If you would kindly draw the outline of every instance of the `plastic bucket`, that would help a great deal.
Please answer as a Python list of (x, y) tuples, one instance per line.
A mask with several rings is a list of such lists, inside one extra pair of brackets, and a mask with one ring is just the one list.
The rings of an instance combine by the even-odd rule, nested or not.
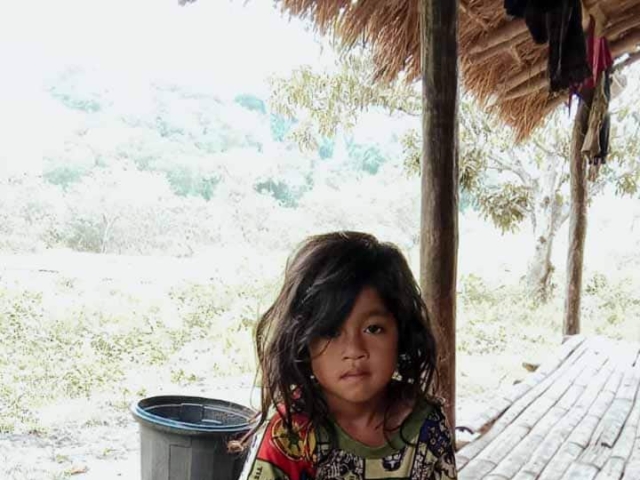
[(228, 401), (188, 396), (157, 396), (143, 399), (132, 404), (131, 410), (134, 417), (140, 425), (141, 451), (141, 480), (236, 480), (240, 474), (246, 455), (232, 454), (227, 451), (227, 442), (231, 439), (239, 438), (251, 429), (251, 421), (255, 413), (252, 409)]

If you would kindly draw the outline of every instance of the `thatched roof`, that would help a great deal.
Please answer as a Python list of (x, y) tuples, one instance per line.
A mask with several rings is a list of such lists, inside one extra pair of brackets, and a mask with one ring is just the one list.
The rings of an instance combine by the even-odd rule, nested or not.
[[(506, 123), (514, 127), (518, 138), (524, 138), (553, 110), (568, 98), (566, 92), (550, 94), (547, 70), (547, 46), (534, 44), (523, 20), (508, 18), (504, 8), (504, 0), (460, 0), (460, 55), (462, 76), (465, 87), (497, 114)], [(347, 48), (365, 40), (372, 47), (380, 79), (388, 82), (403, 74), (409, 80), (416, 80), (420, 77), (419, 0), (279, 0), (284, 11), (312, 20), (322, 32), (334, 32)], [(584, 11), (596, 18), (598, 27), (608, 38), (613, 56), (619, 61), (628, 53), (632, 57), (625, 64), (640, 58), (640, 0), (583, 0)]]

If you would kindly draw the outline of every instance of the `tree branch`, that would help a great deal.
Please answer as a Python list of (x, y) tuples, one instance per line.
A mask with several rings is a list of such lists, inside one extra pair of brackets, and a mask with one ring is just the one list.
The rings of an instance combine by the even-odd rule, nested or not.
[(545, 153), (550, 156), (560, 157), (564, 157), (563, 156), (562, 152), (550, 149), (536, 137), (532, 137), (531, 139), (535, 146)]
[[(525, 169), (518, 158), (514, 156), (513, 160), (511, 161), (499, 159), (497, 156), (490, 157), (490, 160), (499, 166), (495, 169), (499, 169), (513, 173), (526, 185), (530, 185), (532, 181), (531, 177)], [(486, 167), (490, 169), (490, 166)]]

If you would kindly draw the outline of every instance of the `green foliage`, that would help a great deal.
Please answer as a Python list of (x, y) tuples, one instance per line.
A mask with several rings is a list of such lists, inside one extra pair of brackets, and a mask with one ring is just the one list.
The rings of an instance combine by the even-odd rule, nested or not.
[(91, 114), (101, 112), (103, 99), (101, 94), (83, 87), (82, 77), (84, 73), (79, 69), (75, 68), (71, 68), (61, 76), (55, 84), (49, 90), (52, 97), (59, 101), (67, 108)]
[[(568, 159), (571, 126), (569, 116), (559, 113), (551, 115), (548, 121), (536, 131), (526, 144), (516, 145), (511, 131), (500, 124), (464, 93), (460, 103), (460, 207), (476, 207), (502, 231), (515, 231), (522, 222), (528, 219), (534, 224), (541, 224), (541, 215), (549, 215), (554, 212), (555, 218), (547, 219), (557, 230), (565, 219), (568, 175), (566, 162), (557, 159)], [(321, 138), (331, 138), (352, 130), (364, 112), (381, 108), (414, 119), (415, 125), (399, 137), (404, 166), (409, 174), (416, 175), (420, 172), (420, 159), (422, 144), (418, 121), (421, 107), (420, 93), (418, 89), (401, 81), (383, 86), (372, 82), (375, 68), (367, 53), (357, 52), (341, 57), (334, 72), (318, 72), (307, 66), (286, 78), (272, 80), (271, 106), (285, 117), (299, 119), (290, 137), (303, 148), (317, 149)], [(602, 191), (606, 183), (614, 184), (617, 194), (637, 195), (640, 172), (640, 152), (635, 140), (640, 127), (640, 116), (634, 119), (627, 104), (615, 112), (612, 124), (621, 123), (612, 129), (610, 162), (602, 171), (599, 182), (589, 190), (595, 195)], [(558, 208), (540, 212), (534, 198), (541, 197), (556, 198)], [(555, 177), (549, 174), (550, 165), (556, 168)]]
[(597, 324), (593, 327), (596, 333), (623, 339), (628, 335), (635, 336), (638, 328), (632, 322), (631, 318), (637, 318), (637, 314), (640, 313), (640, 298), (636, 295), (637, 287), (632, 277), (624, 277), (611, 279), (601, 272), (597, 272), (587, 279), (584, 291), (583, 309), (592, 317), (598, 317)]
[(473, 275), (461, 277), (459, 284), (460, 294), (458, 298), (459, 306), (458, 349), (464, 353), (475, 357), (509, 353), (522, 353), (545, 346), (554, 348), (560, 337), (561, 327), (556, 304), (533, 304), (529, 301), (527, 292), (523, 285), (489, 285), (480, 277)]
[(307, 186), (293, 186), (281, 180), (276, 180), (271, 179), (257, 183), (255, 187), (256, 191), (262, 194), (268, 194), (274, 198), (283, 206), (289, 208), (294, 208), (298, 206), (298, 202), (304, 193), (308, 190)]
[(269, 118), (270, 120), (270, 127), (271, 135), (274, 140), (278, 142), (283, 142), (288, 135), (292, 127), (296, 124), (295, 120), (287, 119), (281, 115), (277, 114), (270, 114)]
[(506, 183), (498, 188), (488, 188), (482, 195), (478, 196), (476, 201), (480, 211), (484, 218), (489, 218), (502, 232), (515, 231), (526, 216), (531, 207), (531, 202), (530, 193), (526, 187), (510, 183)]
[(322, 138), (319, 143), (318, 150), (318, 154), (321, 159), (324, 160), (332, 157), (334, 151), (335, 143), (329, 139), (325, 138)]
[[(86, 396), (123, 378), (125, 365), (143, 365), (166, 360), (166, 347), (161, 336), (151, 334), (144, 321), (125, 322), (123, 317), (110, 315), (92, 305), (72, 304), (72, 308), (61, 315), (51, 313), (56, 310), (49, 308), (52, 299), (46, 297), (44, 292), (33, 290), (12, 290), (0, 289), (0, 334), (5, 341), (0, 351), (0, 383), (3, 387), (0, 399), (8, 408), (0, 411), (0, 422), (5, 429), (28, 420), (32, 409), (56, 398)], [(111, 297), (111, 301), (118, 302), (124, 299)]]
[[(388, 85), (372, 83), (373, 65), (367, 55), (354, 55), (342, 57), (336, 73), (319, 73), (308, 67), (296, 71), (289, 78), (273, 79), (270, 103), (273, 109), (286, 117), (299, 120), (290, 136), (301, 148), (318, 149), (321, 139), (334, 138), (338, 133), (338, 129), (348, 132), (353, 128), (360, 116), (366, 111), (379, 108), (411, 117), (418, 123), (421, 106), (420, 92), (415, 86), (400, 82)], [(494, 206), (499, 209), (487, 217), (497, 221), (500, 228), (511, 230), (527, 216), (524, 209), (530, 201), (520, 194), (510, 210), (506, 201), (514, 196), (515, 181), (504, 183), (492, 181), (486, 171), (494, 158), (502, 158), (511, 145), (512, 137), (508, 129), (498, 128), (494, 119), (480, 110), (476, 104), (465, 95), (461, 104), (460, 164), (461, 208), (482, 206), (486, 209)], [(405, 169), (411, 175), (419, 175), (422, 144), (421, 133), (416, 126), (405, 132), (399, 139)], [(360, 165), (364, 172), (376, 173), (384, 160), (383, 155), (366, 146), (365, 157)], [(487, 191), (486, 184), (493, 184), (491, 191)], [(502, 192), (497, 191), (502, 185), (506, 189)]]
[(86, 169), (71, 165), (58, 165), (46, 171), (43, 176), (50, 183), (64, 189), (77, 182), (87, 173)]
[(57, 245), (61, 240), (63, 232), (64, 214), (64, 197), (60, 189), (38, 178), (26, 176), (5, 181), (0, 178), (0, 190), (2, 194), (2, 201), (0, 205), (0, 250), (19, 251), (28, 252)]
[(262, 114), (266, 114), (266, 106), (265, 102), (261, 99), (254, 95), (248, 94), (237, 95), (234, 99), (234, 102), (249, 110), (258, 112)]
[(475, 192), (482, 188), (482, 183), (487, 165), (483, 154), (476, 150), (471, 150), (465, 157), (465, 161), (460, 164), (459, 180), (461, 189), (466, 192)]
[(411, 129), (400, 139), (404, 161), (403, 162), (405, 169), (410, 175), (416, 176), (420, 176), (421, 163), (422, 141), (422, 134), (416, 129)]
[(365, 145), (354, 143), (349, 143), (348, 148), (348, 153), (351, 161), (355, 168), (371, 175), (377, 174), (380, 168), (386, 160), (383, 154), (377, 146), (373, 145)]
[(206, 200), (210, 200), (213, 196), (216, 186), (220, 181), (220, 177), (212, 174), (206, 174), (191, 166), (184, 164), (166, 171), (168, 181), (176, 195), (183, 196), (198, 196)]
[(625, 172), (618, 176), (615, 181), (615, 190), (616, 194), (621, 196), (626, 195), (632, 196), (637, 194), (639, 190), (640, 180), (640, 170), (634, 170)]
[[(263, 279), (241, 278), (236, 284), (228, 279), (224, 282), (217, 278), (206, 284), (177, 284), (168, 290), (155, 288), (152, 293), (146, 295), (141, 291), (132, 294), (130, 286), (115, 287), (110, 281), (96, 283), (61, 279), (55, 284), (37, 284), (34, 276), (25, 288), (0, 288), (0, 334), (4, 340), (0, 352), (0, 432), (22, 431), (27, 426), (31, 427), (36, 409), (56, 400), (90, 396), (99, 392), (118, 392), (126, 385), (128, 375), (147, 367), (168, 373), (167, 380), (183, 385), (215, 376), (235, 375), (252, 371), (253, 366), (251, 331), (256, 318), (255, 301), (272, 288)], [(211, 362), (193, 362), (204, 346), (206, 351), (216, 352)]]
[(343, 57), (337, 74), (317, 73), (310, 67), (305, 66), (295, 71), (290, 78), (271, 78), (272, 93), (269, 103), (273, 111), (287, 118), (299, 120), (292, 134), (293, 139), (303, 148), (317, 150), (319, 138), (332, 138), (336, 135), (338, 127), (348, 131), (353, 128), (361, 112), (367, 109), (377, 107), (390, 112), (401, 111), (416, 115), (420, 107), (420, 98), (415, 92), (413, 86), (401, 82), (380, 86), (373, 82), (373, 74), (366, 55), (352, 53)]

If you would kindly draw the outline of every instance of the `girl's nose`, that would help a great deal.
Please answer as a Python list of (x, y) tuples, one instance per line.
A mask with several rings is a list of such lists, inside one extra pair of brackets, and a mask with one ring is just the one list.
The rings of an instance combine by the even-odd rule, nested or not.
[(367, 354), (366, 347), (365, 349), (364, 341), (360, 335), (357, 332), (356, 334), (346, 335), (343, 336), (345, 343), (343, 347), (343, 359), (354, 360), (366, 358)]

